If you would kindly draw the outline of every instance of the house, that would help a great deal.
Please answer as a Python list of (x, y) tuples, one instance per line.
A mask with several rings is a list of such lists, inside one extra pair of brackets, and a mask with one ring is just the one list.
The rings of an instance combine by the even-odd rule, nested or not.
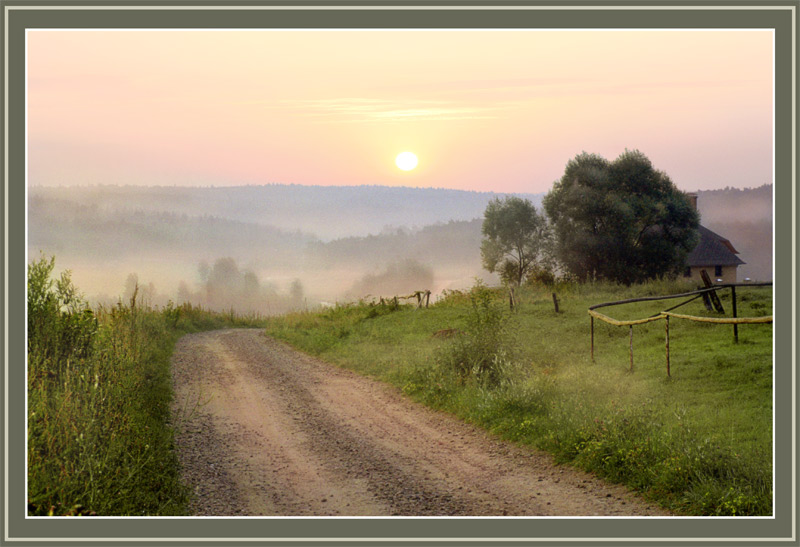
[[(690, 252), (687, 258), (687, 266), (684, 274), (685, 278), (695, 280), (702, 283), (701, 271), (705, 269), (713, 282), (726, 283), (737, 283), (737, 267), (746, 263), (737, 256), (738, 252), (729, 240), (701, 225), (698, 227), (699, 241), (695, 248)], [(697, 194), (691, 193), (687, 195), (697, 209)]]

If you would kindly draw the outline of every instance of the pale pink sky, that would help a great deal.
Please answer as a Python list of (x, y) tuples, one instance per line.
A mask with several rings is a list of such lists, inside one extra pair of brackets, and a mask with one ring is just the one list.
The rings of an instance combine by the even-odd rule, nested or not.
[[(640, 149), (683, 190), (755, 186), (772, 182), (773, 128), (773, 34), (768, 31), (58, 31), (28, 31), (28, 182), (32, 185), (134, 184), (141, 185), (228, 185), (282, 183), (333, 185), (380, 184), (508, 192), (544, 192), (560, 177), (567, 161), (584, 150), (613, 159), (626, 149)], [(419, 155), (419, 167), (406, 173), (396, 168), (393, 158), (406, 149)]]

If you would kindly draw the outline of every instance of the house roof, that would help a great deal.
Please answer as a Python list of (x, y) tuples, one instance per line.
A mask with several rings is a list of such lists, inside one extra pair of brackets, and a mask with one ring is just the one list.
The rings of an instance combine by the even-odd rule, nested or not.
[(719, 265), (724, 266), (745, 264), (745, 262), (735, 255), (738, 253), (729, 240), (702, 226), (698, 226), (699, 240), (697, 245), (689, 254), (687, 258), (687, 264), (690, 266), (710, 266)]

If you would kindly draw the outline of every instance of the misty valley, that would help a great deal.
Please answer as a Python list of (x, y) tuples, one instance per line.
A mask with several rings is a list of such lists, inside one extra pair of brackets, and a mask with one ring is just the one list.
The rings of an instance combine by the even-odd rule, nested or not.
[[(142, 297), (151, 305), (188, 302), (215, 310), (235, 309), (242, 313), (276, 314), (336, 302), (407, 294), (417, 290), (431, 290), (434, 297), (443, 290), (469, 288), (477, 277), (494, 283), (495, 277), (481, 268), (481, 218), (487, 203), (497, 194), (452, 190), (384, 187), (312, 187), (276, 184), (222, 188), (136, 187), (130, 186), (34, 187), (29, 190), (28, 233), (29, 261), (43, 255), (56, 257), (56, 268), (72, 270), (73, 278), (90, 302), (110, 304), (129, 297), (137, 284)], [(746, 264), (739, 268), (739, 279), (772, 280), (772, 185), (750, 189), (730, 189), (698, 192), (702, 224), (731, 240)], [(540, 209), (543, 194), (522, 194)]]

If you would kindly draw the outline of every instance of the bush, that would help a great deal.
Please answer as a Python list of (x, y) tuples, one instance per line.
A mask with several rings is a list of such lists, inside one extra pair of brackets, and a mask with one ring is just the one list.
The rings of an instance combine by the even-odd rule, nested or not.
[(60, 366), (71, 360), (87, 357), (91, 352), (98, 325), (95, 316), (72, 283), (69, 271), (63, 272), (57, 281), (50, 279), (54, 268), (54, 258), (48, 259), (42, 257), (39, 261), (32, 263), (28, 269), (28, 352), (38, 354), (57, 370), (50, 370), (54, 374), (60, 372)]
[(479, 280), (469, 293), (470, 307), (465, 319), (466, 327), (437, 355), (436, 360), (439, 365), (453, 370), (463, 382), (468, 378), (474, 378), (482, 384), (491, 385), (499, 385), (508, 375), (513, 366), (516, 349), (508, 317), (503, 306), (496, 301), (496, 293)]
[(557, 278), (555, 274), (551, 269), (545, 268), (536, 268), (527, 275), (526, 284), (530, 286), (537, 286), (552, 287), (556, 284)]

